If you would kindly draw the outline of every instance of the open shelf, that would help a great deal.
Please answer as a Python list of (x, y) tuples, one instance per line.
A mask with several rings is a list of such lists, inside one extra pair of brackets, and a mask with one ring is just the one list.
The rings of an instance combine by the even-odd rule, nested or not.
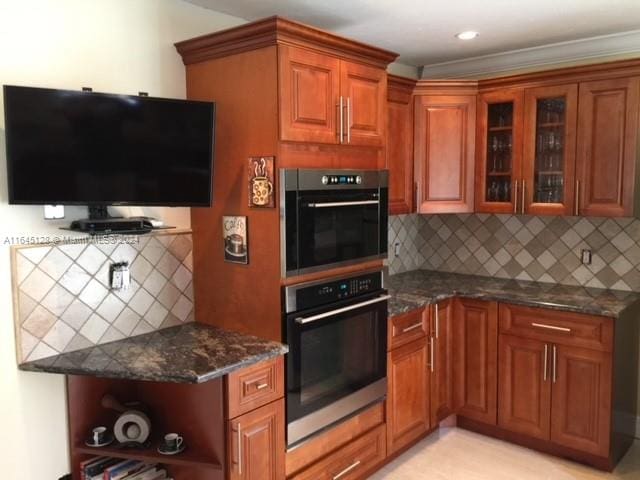
[(195, 467), (222, 470), (222, 465), (215, 459), (206, 456), (195, 451), (190, 451), (188, 445), (184, 452), (174, 455), (163, 455), (157, 452), (155, 445), (151, 447), (143, 449), (123, 448), (116, 446), (111, 446), (95, 448), (80, 444), (75, 446), (75, 451), (79, 453), (100, 456), (105, 456), (126, 459), (132, 459), (152, 463), (159, 463), (167, 465), (178, 465)]
[(544, 123), (539, 123), (537, 126), (537, 127), (542, 128), (553, 128), (562, 127), (566, 124), (563, 122), (546, 122)]
[(537, 171), (536, 174), (539, 175), (552, 175), (556, 176), (558, 175), (562, 175), (565, 173), (562, 171)]
[(498, 132), (511, 131), (513, 128), (514, 127), (510, 125), (508, 126), (497, 126), (489, 127), (488, 130), (490, 132)]

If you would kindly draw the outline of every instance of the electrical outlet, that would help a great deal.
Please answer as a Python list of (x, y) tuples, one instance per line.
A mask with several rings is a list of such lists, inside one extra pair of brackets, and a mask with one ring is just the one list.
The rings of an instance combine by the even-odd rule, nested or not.
[(119, 263), (115, 263), (111, 264), (110, 269), (110, 286), (112, 290), (127, 290), (130, 285), (130, 271), (128, 262), (123, 262)]
[(394, 256), (397, 257), (400, 255), (400, 243), (398, 242), (397, 241), (394, 245)]
[(582, 264), (586, 265), (590, 265), (592, 261), (592, 254), (591, 250), (587, 249), (583, 249), (582, 251), (581, 249), (581, 260)]

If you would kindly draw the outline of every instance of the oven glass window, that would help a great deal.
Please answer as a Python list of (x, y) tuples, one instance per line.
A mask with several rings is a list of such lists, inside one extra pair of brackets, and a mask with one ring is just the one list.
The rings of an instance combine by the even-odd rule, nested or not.
[[(377, 192), (361, 192), (342, 192), (337, 206), (324, 206), (328, 203), (335, 203), (335, 199), (331, 200), (319, 194), (305, 194), (301, 199), (300, 210), (301, 214), (300, 223), (299, 260), (300, 268), (305, 268), (362, 258), (377, 255), (380, 251), (380, 219)], [(377, 203), (358, 205), (359, 201), (372, 201)]]
[(291, 337), (288, 372), (288, 421), (296, 419), (323, 407), (364, 387), (386, 376), (386, 335), (383, 326), (384, 313), (379, 306), (352, 312), (323, 321), (313, 322), (305, 326), (291, 325), (295, 332)]

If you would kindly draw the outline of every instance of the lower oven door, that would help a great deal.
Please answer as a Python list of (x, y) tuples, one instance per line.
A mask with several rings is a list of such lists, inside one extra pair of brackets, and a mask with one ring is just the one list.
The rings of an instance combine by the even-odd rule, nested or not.
[(386, 394), (387, 295), (378, 293), (374, 295), (320, 309), (292, 314), (287, 317), (287, 340), (289, 347), (287, 358), (287, 442), (290, 447), (328, 426), (383, 398)]

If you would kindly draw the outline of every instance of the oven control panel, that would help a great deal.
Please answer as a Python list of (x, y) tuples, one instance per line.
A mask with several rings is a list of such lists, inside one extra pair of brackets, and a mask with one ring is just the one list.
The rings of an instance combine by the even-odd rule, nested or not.
[[(301, 286), (295, 289), (295, 301), (297, 310), (301, 310), (335, 302), (382, 290), (382, 272), (371, 273), (330, 281), (315, 284), (307, 286)], [(294, 292), (287, 292), (288, 295)]]
[(323, 185), (360, 185), (362, 182), (362, 177), (359, 175), (323, 175), (321, 179)]

